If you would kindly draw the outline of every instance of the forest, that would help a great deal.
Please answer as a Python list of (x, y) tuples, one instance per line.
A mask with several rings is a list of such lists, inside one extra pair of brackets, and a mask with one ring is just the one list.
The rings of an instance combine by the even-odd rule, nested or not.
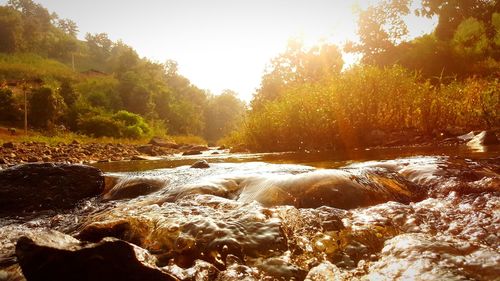
[(189, 135), (200, 136), (212, 143), (235, 128), (245, 112), (245, 105), (232, 90), (226, 90), (215, 95), (192, 84), (189, 80), (178, 73), (176, 61), (171, 60), (161, 63), (141, 58), (133, 48), (121, 41), (113, 42), (106, 33), (86, 34), (84, 40), (77, 39), (78, 27), (72, 20), (59, 18), (57, 14), (51, 13), (44, 7), (30, 0), (11, 0), (4, 6), (0, 6), (0, 80), (0, 125), (22, 128), (24, 115), (24, 93), (27, 93), (28, 126), (41, 132), (55, 134), (61, 131), (69, 131), (94, 137), (105, 137), (139, 139), (153, 136), (176, 135)]
[[(237, 93), (227, 90), (217, 96), (195, 86), (178, 72), (177, 63), (172, 60), (161, 63), (141, 58), (133, 48), (121, 41), (113, 42), (106, 33), (86, 34), (84, 41), (77, 38), (78, 26), (72, 20), (60, 18), (32, 0), (10, 0), (0, 10), (0, 125), (21, 127), (23, 122), (23, 93), (28, 93), (29, 126), (44, 132), (66, 130), (95, 137), (142, 138), (158, 135), (194, 135), (204, 137), (208, 142), (243, 146), (257, 151), (278, 151), (312, 149), (334, 149), (369, 145), (374, 137), (393, 132), (418, 134), (432, 137), (471, 130), (497, 128), (500, 123), (500, 4), (495, 0), (385, 0), (358, 12), (358, 42), (348, 42), (344, 47), (325, 44), (306, 49), (299, 40), (290, 40), (287, 49), (269, 62), (258, 88), (249, 106), (237, 98)], [(411, 14), (421, 17), (436, 17), (439, 21), (433, 32), (410, 40), (405, 18)], [(361, 54), (361, 61), (353, 66), (345, 67), (342, 52)]]

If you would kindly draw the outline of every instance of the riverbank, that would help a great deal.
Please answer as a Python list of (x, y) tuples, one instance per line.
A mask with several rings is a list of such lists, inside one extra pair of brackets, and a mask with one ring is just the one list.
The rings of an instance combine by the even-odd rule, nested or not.
[[(159, 138), (154, 138), (149, 141), (116, 143), (112, 142), (83, 142), (75, 140), (69, 143), (50, 143), (41, 141), (5, 142), (0, 146), (0, 167), (7, 167), (19, 164), (41, 162), (50, 162), (80, 164), (87, 164), (99, 162), (110, 162), (138, 160), (147, 160), (174, 155), (197, 155), (209, 149), (206, 145), (177, 143)], [(500, 143), (497, 133), (491, 131), (477, 131), (458, 136), (434, 138), (429, 138), (418, 136), (403, 138), (402, 136), (378, 137), (379, 141), (368, 147), (362, 148), (366, 150), (379, 148), (431, 146), (435, 147), (444, 146), (454, 146), (467, 144), (469, 146), (494, 145)], [(237, 146), (230, 149), (229, 153), (240, 153), (251, 152), (244, 146)], [(314, 148), (297, 151), (315, 152)]]
[(164, 141), (155, 137), (148, 144), (120, 143), (98, 143), (94, 142), (86, 143), (81, 143), (76, 140), (70, 143), (65, 143), (51, 144), (44, 142), (28, 141), (30, 142), (4, 142), (0, 147), (0, 166), (6, 167), (24, 163), (45, 162), (72, 163), (85, 164), (99, 162), (126, 161), (131, 160), (146, 160), (155, 157), (166, 156), (175, 154), (192, 155), (201, 154), (202, 151), (208, 150), (208, 146), (193, 144), (180, 144)]

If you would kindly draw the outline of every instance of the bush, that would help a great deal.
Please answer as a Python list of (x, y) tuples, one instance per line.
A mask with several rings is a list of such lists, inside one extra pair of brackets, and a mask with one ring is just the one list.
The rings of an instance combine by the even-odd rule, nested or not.
[(16, 124), (21, 118), (21, 112), (15, 102), (14, 98), (13, 93), (10, 89), (6, 88), (0, 88), (0, 122), (5, 124), (12, 125)]
[(108, 137), (138, 139), (143, 138), (148, 136), (151, 130), (142, 117), (138, 115), (125, 111), (121, 111), (111, 116), (106, 115), (90, 116), (89, 115), (79, 120), (78, 130), (84, 134), (96, 137)]
[(101, 116), (93, 116), (81, 119), (80, 120), (78, 126), (80, 132), (86, 135), (97, 137), (113, 137), (118, 138), (122, 137), (123, 124), (121, 122), (114, 120), (107, 116), (99, 115)]
[(113, 114), (112, 119), (120, 122), (123, 126), (122, 132), (124, 137), (138, 139), (147, 136), (151, 131), (151, 130), (142, 117), (136, 114), (123, 110)]
[(45, 87), (40, 87), (42, 88), (34, 89), (29, 95), (29, 101), (28, 122), (35, 127), (40, 128), (51, 128), (56, 122), (63, 114), (66, 107), (63, 99), (58, 93), (54, 92), (51, 88)]

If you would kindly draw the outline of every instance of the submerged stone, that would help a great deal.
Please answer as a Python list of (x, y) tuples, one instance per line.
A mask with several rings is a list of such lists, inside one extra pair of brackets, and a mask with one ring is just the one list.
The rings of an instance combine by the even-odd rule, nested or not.
[(28, 281), (49, 280), (55, 281), (70, 280), (80, 281), (87, 280), (113, 280), (130, 281), (139, 280), (166, 281), (178, 279), (162, 271), (154, 265), (155, 259), (144, 250), (124, 241), (108, 238), (98, 243), (92, 244), (81, 244), (78, 240), (69, 238), (65, 239), (50, 237), (40, 237), (35, 240), (25, 237), (19, 239), (16, 246), (16, 254), (23, 273)]
[(102, 173), (99, 169), (90, 166), (47, 163), (41, 164), (29, 164), (21, 165), (6, 169), (0, 171), (0, 213), (33, 211), (37, 210), (62, 209), (73, 208), (80, 200), (101, 194), (104, 189), (104, 177)]
[(192, 165), (191, 164), (191, 168), (200, 168), (198, 169), (208, 168), (210, 167), (209, 163), (205, 160), (201, 160), (196, 162)]

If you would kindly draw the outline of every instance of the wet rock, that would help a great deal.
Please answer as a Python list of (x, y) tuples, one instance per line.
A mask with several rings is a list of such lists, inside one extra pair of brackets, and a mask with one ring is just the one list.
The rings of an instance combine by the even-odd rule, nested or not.
[(155, 259), (144, 250), (124, 241), (111, 238), (107, 238), (96, 244), (81, 244), (75, 239), (68, 238), (62, 239), (49, 236), (34, 240), (26, 237), (21, 237), (18, 241), (16, 247), (16, 255), (24, 275), (28, 281), (49, 280), (57, 281), (62, 280), (120, 280), (124, 281), (141, 280), (179, 280), (171, 275), (162, 271), (154, 265)]
[(496, 280), (500, 274), (500, 268), (497, 263), (500, 259), (500, 254), (496, 251), (490, 248), (484, 247), (479, 247), (470, 242), (437, 235), (430, 235), (418, 233), (407, 233), (395, 237), (387, 241), (381, 252), (382, 258), (376, 262), (371, 264), (367, 280), (414, 280), (417, 275), (420, 280)]
[(341, 271), (338, 267), (327, 261), (326, 261), (315, 267), (310, 270), (305, 279), (305, 281), (340, 281), (345, 280), (342, 276)]
[(130, 198), (134, 198), (143, 195), (149, 194), (153, 192), (157, 191), (164, 187), (165, 181), (154, 179), (122, 179), (107, 193), (103, 197), (104, 199), (109, 200), (114, 200)]
[(168, 148), (177, 149), (181, 146), (180, 145), (174, 142), (170, 142), (163, 139), (157, 137), (153, 137), (150, 141), (149, 144), (158, 146)]
[(468, 146), (489, 145), (495, 145), (500, 143), (494, 132), (490, 131), (483, 131), (473, 137), (467, 144)]
[(12, 142), (7, 142), (2, 145), (4, 149), (5, 148), (13, 149), (15, 148), (15, 144)]
[(132, 156), (131, 160), (137, 161), (141, 161), (148, 160), (148, 158), (143, 156), (137, 155), (133, 155), (135, 156)]
[(307, 272), (306, 272), (297, 266), (292, 264), (290, 264), (283, 259), (279, 258), (273, 258), (268, 259), (259, 266), (259, 269), (266, 273), (266, 275), (272, 276), (276, 278), (282, 278), (282, 280), (292, 280), (292, 278), (296, 280), (303, 280), (306, 276)]
[(459, 140), (460, 141), (467, 142), (474, 138), (475, 136), (474, 132), (472, 131), (466, 134), (461, 135), (457, 137)]
[(201, 160), (196, 162), (190, 167), (193, 168), (200, 168), (198, 169), (208, 168), (210, 167), (209, 163), (205, 160)]
[(145, 154), (150, 155), (154, 154), (153, 147), (152, 145), (141, 145), (143, 146), (139, 146), (135, 149), (141, 153)]
[(199, 150), (189, 150), (184, 152), (183, 153), (182, 155), (184, 156), (197, 155), (199, 155), (203, 153)]
[(0, 213), (7, 212), (18, 212), (59, 208), (73, 208), (77, 202), (83, 199), (98, 195), (104, 190), (104, 176), (100, 170), (89, 166), (46, 163), (41, 164), (27, 164), (17, 166), (0, 171)]
[(203, 145), (195, 145), (191, 147), (192, 150), (205, 151), (210, 149), (207, 146)]
[(41, 162), (41, 159), (37, 158), (39, 157), (33, 156), (29, 156), (28, 159), (27, 163), (28, 162), (32, 163), (37, 162)]

